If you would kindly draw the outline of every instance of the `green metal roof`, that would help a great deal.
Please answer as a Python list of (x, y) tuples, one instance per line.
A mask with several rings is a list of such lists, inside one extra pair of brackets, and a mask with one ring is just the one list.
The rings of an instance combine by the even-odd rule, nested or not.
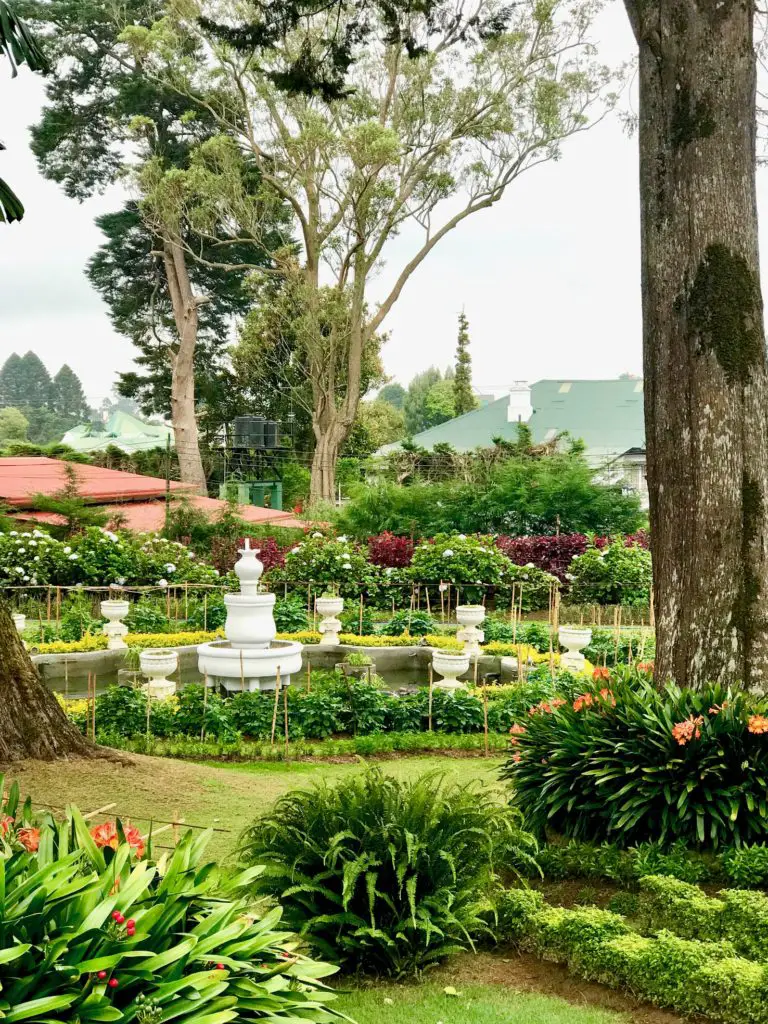
[(536, 382), (531, 389), (533, 414), (528, 422), (535, 443), (541, 443), (550, 440), (560, 432), (567, 432), (573, 439), (583, 439), (589, 458), (614, 458), (634, 448), (645, 449), (643, 393), (643, 381), (639, 379), (616, 379), (612, 380), (544, 380)]
[[(643, 381), (638, 379), (586, 380), (563, 380), (540, 380), (531, 386), (532, 415), (528, 422), (535, 443), (544, 443), (563, 431), (585, 443), (587, 456), (593, 459), (604, 459), (618, 456), (634, 448), (645, 449), (643, 398)], [(413, 442), (429, 451), (438, 443), (448, 443), (458, 451), (467, 451), (490, 446), (495, 436), (514, 441), (517, 436), (517, 422), (508, 420), (509, 397), (505, 396), (478, 409), (415, 435)], [(400, 445), (392, 444), (380, 449), (380, 455), (395, 449)]]
[(80, 452), (88, 452), (100, 450), (113, 446), (129, 453), (157, 448), (166, 446), (169, 436), (173, 446), (173, 433), (171, 428), (162, 424), (147, 423), (128, 413), (118, 410), (111, 415), (102, 430), (97, 430), (92, 424), (81, 424), (68, 431), (62, 439), (62, 443)]

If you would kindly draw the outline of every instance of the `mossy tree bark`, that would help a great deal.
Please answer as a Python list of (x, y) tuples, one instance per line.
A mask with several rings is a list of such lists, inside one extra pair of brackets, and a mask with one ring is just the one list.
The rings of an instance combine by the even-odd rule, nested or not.
[(624, 0), (639, 47), (640, 113), (640, 165), (645, 406), (654, 584), (657, 613), (657, 678), (695, 687), (710, 679), (763, 688), (768, 666), (768, 522), (765, 499), (768, 488), (768, 380), (759, 278), (755, 176), (755, 99), (756, 77), (752, 3), (726, 0)]
[(0, 597), (0, 762), (10, 763), (29, 758), (51, 760), (59, 758), (104, 756), (105, 752), (88, 741), (68, 719), (55, 697), (42, 681), (19, 637), (5, 601)]

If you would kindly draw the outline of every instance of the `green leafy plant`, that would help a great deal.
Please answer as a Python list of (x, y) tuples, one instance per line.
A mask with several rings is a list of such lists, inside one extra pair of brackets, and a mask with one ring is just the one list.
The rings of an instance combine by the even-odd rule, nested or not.
[(414, 636), (424, 636), (434, 633), (437, 628), (437, 624), (430, 614), (423, 612), (404, 609), (395, 613), (392, 617), (380, 630), (381, 634), (387, 636), (396, 636), (408, 633)]
[(572, 701), (545, 702), (517, 723), (520, 731), (502, 776), (513, 781), (516, 802), (536, 832), (548, 828), (575, 838), (611, 839), (623, 845), (651, 839), (669, 844), (677, 839), (704, 848), (764, 840), (768, 835), (768, 719), (758, 713), (749, 696), (713, 684), (699, 691), (682, 690), (672, 684), (659, 691), (645, 678), (626, 671), (614, 673), (608, 685), (598, 692), (599, 683)]
[(484, 787), (451, 783), (432, 773), (412, 782), (401, 782), (374, 769), (332, 787), (324, 784), (280, 797), (272, 811), (254, 822), (241, 839), (241, 853), (246, 863), (266, 864), (266, 871), (255, 880), (256, 890), (283, 903), (287, 922), (315, 947), (347, 967), (395, 977), (418, 973), (442, 960), (450, 952), (473, 945), (475, 937), (490, 933), (486, 919), (497, 859), (510, 863), (530, 858), (535, 848), (530, 836), (521, 830), (517, 812), (503, 805)]
[(645, 605), (649, 602), (652, 577), (651, 555), (649, 550), (636, 544), (627, 547), (621, 539), (601, 549), (592, 547), (572, 560), (568, 575), (571, 585), (569, 601), (574, 604), (629, 605)]
[(161, 865), (140, 857), (143, 846), (135, 830), (116, 822), (89, 830), (79, 812), (73, 807), (61, 824), (47, 816), (38, 826), (5, 822), (1, 910), (3, 930), (0, 940), (0, 1010), (8, 1021), (53, 1020), (67, 1024), (103, 1021), (215, 1022), (270, 1020), (327, 1022), (336, 1016), (325, 1004), (334, 998), (320, 980), (335, 970), (299, 954), (290, 934), (278, 930), (281, 913), (279, 906), (260, 917), (254, 914), (248, 893), (261, 869), (255, 866), (239, 873), (227, 872), (201, 858), (211, 833), (186, 834)]
[(157, 633), (170, 632), (171, 628), (170, 621), (162, 608), (155, 602), (144, 599), (134, 604), (124, 621), (131, 631), (137, 633)]
[(287, 599), (275, 601), (274, 617), (278, 632), (297, 632), (309, 629), (306, 603), (297, 597), (291, 597)]

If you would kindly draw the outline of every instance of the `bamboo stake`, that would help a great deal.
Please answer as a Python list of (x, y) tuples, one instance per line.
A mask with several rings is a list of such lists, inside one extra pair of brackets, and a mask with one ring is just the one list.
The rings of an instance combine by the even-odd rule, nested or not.
[(188, 600), (189, 596), (188, 587), (188, 583), (185, 583), (184, 594), (185, 620), (189, 619), (189, 609)]
[(429, 587), (427, 584), (425, 587), (425, 595), (427, 611), (428, 614), (431, 618), (431, 610), (429, 594)]
[(434, 675), (432, 663), (430, 661), (429, 670), (429, 683), (428, 706), (428, 731), (432, 733), (432, 717), (433, 695), (433, 689), (434, 685), (433, 676)]
[(171, 616), (170, 609), (170, 589), (166, 587), (166, 618), (170, 621)]
[(622, 609), (620, 604), (617, 609), (616, 620), (615, 640), (614, 663), (617, 666), (619, 659), (619, 649), (621, 625)]
[(518, 675), (518, 681), (522, 681), (523, 677), (522, 658), (522, 645), (518, 643), (517, 647), (518, 655), (517, 661)]
[(92, 738), (95, 743), (96, 731), (96, 704), (97, 682), (95, 671), (93, 674), (93, 689), (92, 712)]
[(47, 592), (47, 622), (50, 623), (52, 618), (52, 591), (50, 585)]
[(274, 704), (271, 737), (271, 745), (274, 749), (275, 742), (278, 708), (280, 685), (280, 671), (278, 666), (276, 675), (275, 698)]
[(203, 715), (201, 727), (201, 744), (205, 739), (205, 728), (207, 712), (208, 680), (207, 670), (204, 677)]
[(444, 625), (445, 621), (445, 599), (444, 582), (445, 581), (441, 580), (439, 586), (440, 599), (441, 607), (441, 621)]
[(56, 591), (56, 625), (58, 629), (60, 623), (61, 609), (61, 588), (57, 586)]
[(362, 637), (363, 631), (363, 595), (361, 591), (359, 602), (359, 631), (358, 635)]
[(150, 743), (151, 733), (151, 700), (150, 685), (148, 681), (146, 685), (146, 738), (148, 747)]
[(289, 742), (289, 729), (288, 706), (288, 688), (286, 685), (283, 689), (284, 720), (284, 734), (286, 757), (288, 752)]
[(487, 758), (489, 755), (489, 741), (488, 718), (488, 696), (487, 687), (483, 686), (484, 725), (484, 753)]

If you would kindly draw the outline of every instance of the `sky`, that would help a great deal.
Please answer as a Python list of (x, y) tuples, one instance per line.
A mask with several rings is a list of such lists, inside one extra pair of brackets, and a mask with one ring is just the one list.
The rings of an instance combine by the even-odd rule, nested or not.
[[(383, 327), (390, 335), (382, 355), (387, 373), (403, 383), (432, 363), (444, 367), (453, 361), (459, 312), (463, 309), (469, 321), (475, 387), (500, 391), (512, 381), (548, 378), (605, 378), (642, 371), (637, 138), (628, 136), (615, 116), (565, 143), (561, 160), (534, 169), (514, 183), (494, 209), (473, 215), (439, 244), (409, 282)], [(40, 176), (28, 147), (27, 127), (37, 119), (43, 99), (43, 82), (25, 69), (13, 80), (3, 66), (0, 71), (0, 135), (8, 150), (0, 154), (0, 172), (21, 196), (28, 210), (23, 222), (0, 228), (0, 363), (12, 352), (37, 351), (52, 374), (66, 361), (80, 377), (90, 401), (95, 404), (111, 392), (118, 371), (130, 369), (133, 352), (130, 342), (113, 331), (104, 304), (85, 278), (84, 267), (102, 239), (93, 217), (119, 207), (122, 196), (117, 188), (80, 205)], [(612, 0), (594, 28), (603, 61), (617, 64), (633, 57), (634, 45), (622, 4)], [(408, 233), (391, 243), (386, 264), (370, 295), (374, 302), (408, 254)], [(758, 184), (763, 226), (768, 222), (768, 181), (760, 171)], [(629, 90), (623, 109), (635, 105), (633, 90)], [(762, 252), (768, 252), (766, 228), (761, 232)]]

